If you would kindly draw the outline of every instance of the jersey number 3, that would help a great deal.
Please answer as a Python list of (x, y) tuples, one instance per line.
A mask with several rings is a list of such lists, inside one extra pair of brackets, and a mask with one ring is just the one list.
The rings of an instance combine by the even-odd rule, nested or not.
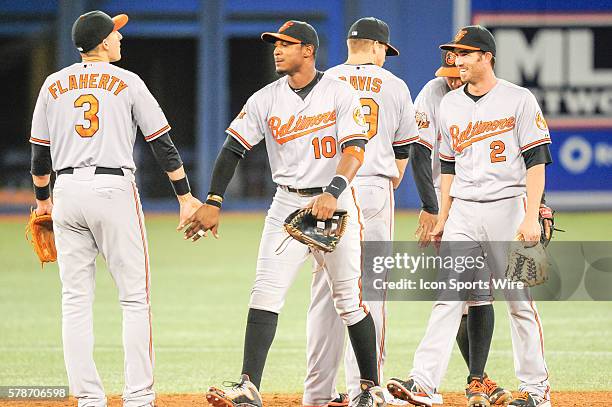
[(88, 109), (84, 111), (84, 119), (90, 123), (88, 127), (79, 124), (74, 127), (79, 136), (85, 138), (91, 137), (99, 130), (99, 119), (97, 115), (99, 111), (99, 101), (93, 94), (85, 94), (80, 96), (75, 100), (74, 105), (75, 108), (82, 108), (85, 104), (89, 105)]
[(361, 98), (360, 101), (364, 115), (364, 119), (368, 125), (368, 130), (366, 134), (369, 139), (373, 138), (377, 133), (378, 129), (378, 122), (379, 106), (375, 100), (371, 98)]

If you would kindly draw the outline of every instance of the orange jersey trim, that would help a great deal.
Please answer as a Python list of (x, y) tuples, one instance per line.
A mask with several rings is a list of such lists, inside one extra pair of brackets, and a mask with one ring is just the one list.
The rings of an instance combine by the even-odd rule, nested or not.
[(439, 152), (439, 158), (444, 160), (447, 161), (455, 161), (455, 157), (447, 156)]
[(537, 146), (541, 144), (545, 144), (550, 143), (552, 142), (550, 137), (545, 137), (545, 138), (535, 141), (524, 146), (520, 148), (522, 152), (533, 147)]
[(407, 139), (396, 141), (395, 141), (391, 144), (395, 146), (399, 145), (408, 144), (415, 141), (417, 141), (421, 138), (419, 136), (415, 136)]
[(30, 142), (34, 143), (38, 143), (46, 145), (50, 145), (50, 141), (48, 140), (31, 137), (30, 140)]
[(346, 136), (342, 138), (339, 140), (339, 144), (341, 144), (349, 140), (354, 139), (361, 139), (368, 140), (367, 136), (363, 134), (351, 134), (353, 135)]
[(156, 136), (160, 135), (165, 132), (166, 132), (171, 129), (171, 126), (167, 124), (168, 125), (166, 125), (157, 131), (149, 135), (144, 137), (145, 141), (150, 141), (156, 137)]
[(420, 139), (416, 142), (426, 147), (430, 150), (433, 150), (433, 146), (432, 145), (421, 138), (418, 138)]
[(228, 127), (226, 131), (230, 133), (236, 138), (237, 138), (240, 143), (249, 150), (252, 149), (252, 145), (247, 142), (239, 133)]

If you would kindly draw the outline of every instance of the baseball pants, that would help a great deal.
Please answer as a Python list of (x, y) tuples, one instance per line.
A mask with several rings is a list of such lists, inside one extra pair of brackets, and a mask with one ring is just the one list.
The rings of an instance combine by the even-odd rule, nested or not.
[(94, 174), (95, 167), (77, 168), (73, 174), (65, 174), (58, 176), (53, 193), (54, 207), (52, 212), (62, 288), (62, 329), (64, 356), (71, 393), (77, 398), (79, 407), (102, 407), (107, 405), (105, 393), (93, 359), (94, 343), (92, 308), (95, 294), (96, 257), (101, 253), (118, 290), (119, 299), (123, 314), (123, 342), (125, 358), (125, 385), (123, 393), (123, 403), (124, 407), (153, 406), (155, 395), (153, 389), (153, 374), (154, 356), (152, 340), (150, 298), (150, 271), (144, 219), (139, 197), (132, 172), (125, 170), (125, 176)]
[[(303, 197), (278, 187), (271, 206), (266, 217), (259, 250), (255, 280), (252, 290), (249, 307), (276, 313), (280, 313), (285, 301), (286, 293), (295, 279), (300, 268), (311, 253), (309, 247), (293, 239), (288, 239), (283, 225), (287, 216), (297, 209), (305, 207), (315, 197)], [(330, 283), (334, 308), (346, 326), (355, 325), (368, 315), (367, 306), (361, 299), (360, 279), (362, 226), (361, 215), (356, 199), (353, 188), (349, 188), (338, 198), (338, 209), (346, 209), (350, 217), (344, 234), (333, 253), (313, 252), (315, 260), (323, 270)]]
[[(489, 202), (477, 202), (454, 199), (442, 238), (444, 242), (473, 242), (468, 251), (462, 250), (463, 255), (477, 256), (486, 251), (487, 255), (486, 262), (489, 270), (505, 270), (507, 265), (507, 255), (509, 244), (515, 237), (516, 232), (524, 218), (526, 201), (523, 196)], [(548, 370), (544, 358), (543, 330), (535, 304), (530, 298), (528, 290), (524, 290), (523, 299), (506, 301), (510, 318), (515, 370), (516, 375), (520, 382), (519, 391), (526, 391), (549, 398)], [(413, 367), (410, 376), (430, 394), (436, 393), (446, 372), (457, 332), (466, 301), (439, 301), (434, 304), (426, 332), (415, 353)], [(496, 243), (488, 246), (487, 241)]]
[[(344, 352), (345, 369), (347, 389), (351, 400), (361, 392), (359, 371), (354, 352), (348, 341), (345, 352), (345, 328), (334, 309), (329, 280), (320, 268), (315, 267), (311, 287), (311, 300), (307, 320), (307, 373), (304, 384), (303, 406), (322, 406), (338, 396), (336, 389), (336, 379), (340, 361)], [(357, 198), (363, 214), (365, 235), (365, 241), (391, 241), (393, 236), (394, 200), (392, 184), (388, 178), (375, 176), (357, 176), (353, 183), (357, 192)], [(385, 355), (385, 337), (386, 309), (383, 297), (380, 301), (369, 301), (368, 305), (376, 328), (379, 380), (382, 384)]]

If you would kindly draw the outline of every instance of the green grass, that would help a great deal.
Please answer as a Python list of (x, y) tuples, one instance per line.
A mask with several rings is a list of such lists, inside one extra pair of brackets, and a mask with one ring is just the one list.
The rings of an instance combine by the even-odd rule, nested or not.
[[(220, 241), (209, 239), (196, 244), (185, 242), (175, 230), (176, 217), (150, 217), (147, 221), (152, 267), (152, 291), (154, 334), (156, 353), (156, 390), (161, 393), (202, 392), (210, 385), (237, 378), (241, 364), (245, 319), (264, 214), (225, 216), (222, 220)], [(0, 313), (0, 385), (62, 385), (67, 383), (61, 344), (61, 287), (56, 264), (48, 265), (42, 271), (23, 236), (23, 221), (9, 220), (0, 221)], [(609, 366), (612, 366), (612, 302), (542, 302), (539, 306), (546, 336), (546, 355), (553, 387), (557, 390), (612, 390)], [(305, 369), (305, 317), (309, 296), (310, 268), (306, 266), (289, 293), (266, 369), (263, 386), (266, 391), (300, 393)], [(123, 383), (123, 354), (121, 342), (121, 316), (115, 289), (103, 263), (99, 261), (95, 307), (96, 362), (108, 393), (121, 393)], [(424, 332), (431, 307), (429, 303), (395, 303), (389, 305), (387, 377), (394, 375), (405, 376), (410, 368), (414, 351)], [(496, 328), (488, 370), (498, 381), (515, 388), (508, 320), (504, 303), (496, 303)], [(556, 224), (569, 232), (557, 235), (559, 240), (610, 240), (612, 213), (590, 214), (559, 214)], [(442, 391), (459, 390), (463, 387), (467, 372), (457, 349), (453, 355)], [(397, 239), (411, 239), (415, 222), (414, 214), (402, 213), (397, 216), (396, 231)]]

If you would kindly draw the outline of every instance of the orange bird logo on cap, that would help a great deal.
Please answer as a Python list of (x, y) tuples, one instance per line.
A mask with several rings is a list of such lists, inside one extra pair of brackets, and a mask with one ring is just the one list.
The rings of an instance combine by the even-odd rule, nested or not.
[(467, 33), (467, 31), (465, 30), (460, 30), (455, 36), (453, 41), (455, 42), (459, 42)]
[(282, 32), (284, 31), (291, 26), (295, 24), (291, 21), (287, 21), (279, 28), (278, 32)]
[(447, 53), (445, 57), (445, 61), (446, 65), (453, 66), (455, 65), (456, 56), (457, 55), (452, 52), (447, 52)]

